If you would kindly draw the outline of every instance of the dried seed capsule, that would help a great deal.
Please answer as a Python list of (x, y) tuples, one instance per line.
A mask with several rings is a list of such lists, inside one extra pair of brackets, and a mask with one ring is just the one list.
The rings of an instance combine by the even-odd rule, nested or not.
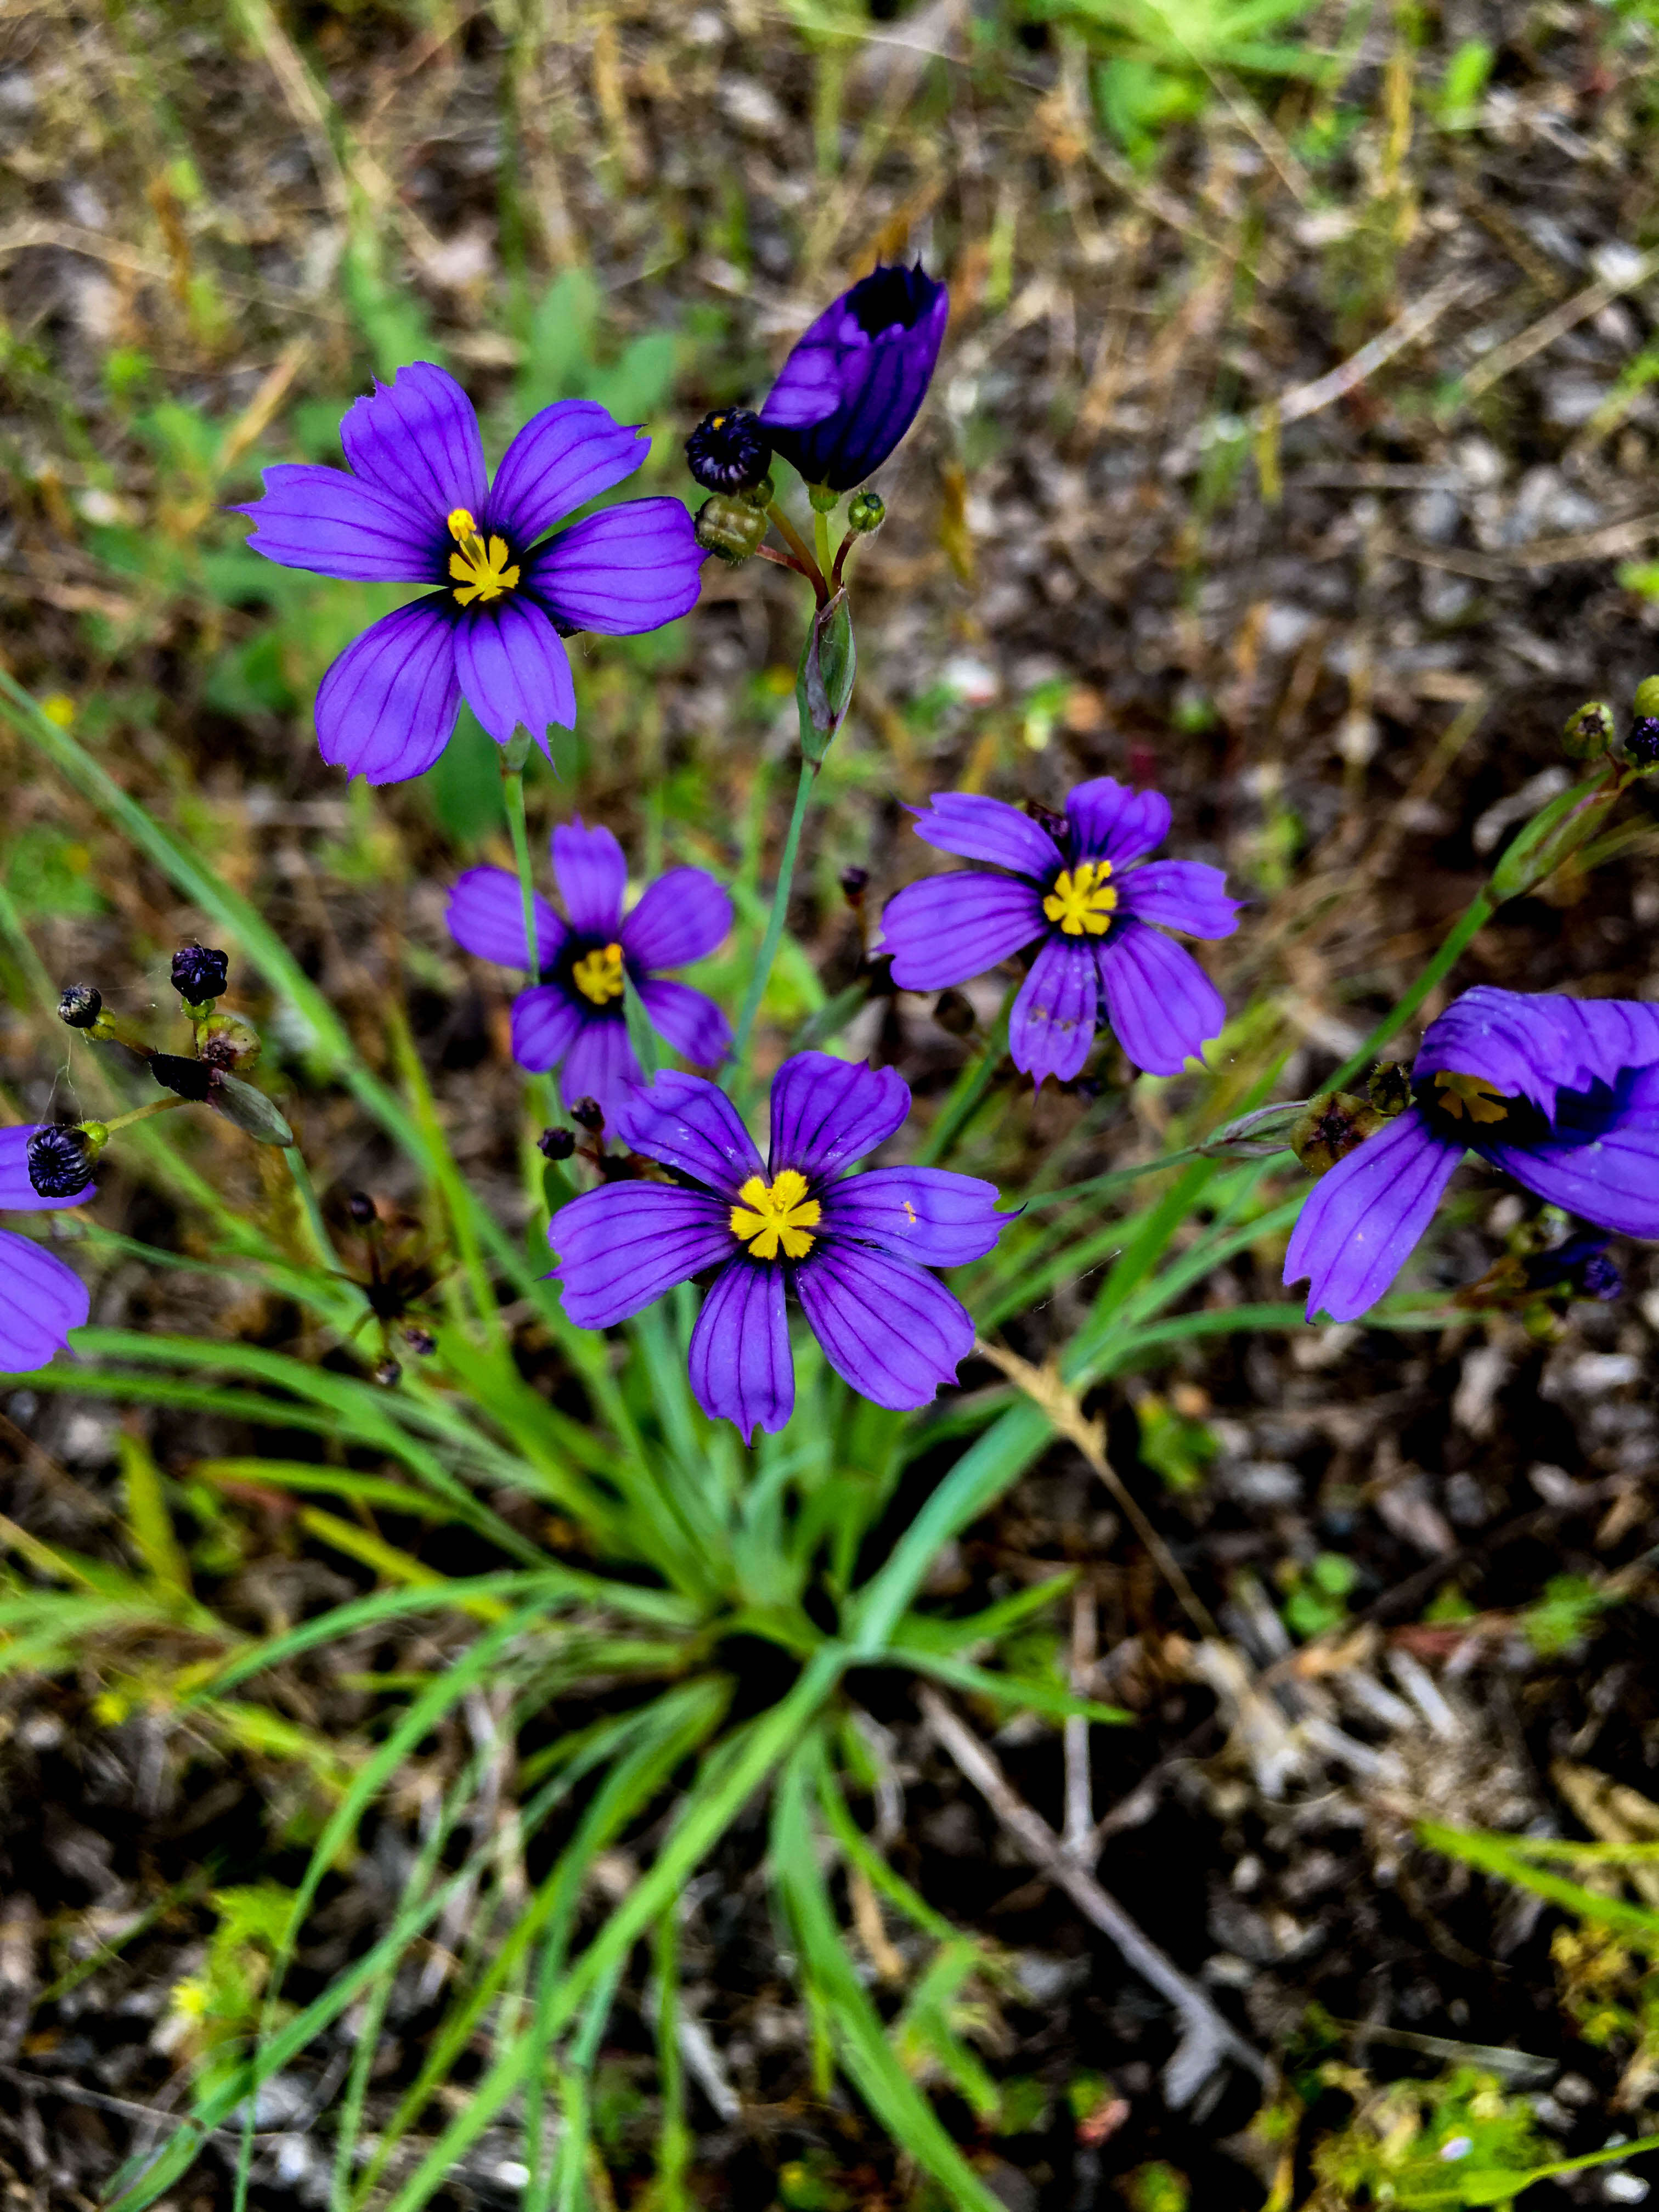
[(94, 987), (82, 984), (67, 987), (61, 993), (58, 1011), (60, 1020), (73, 1029), (90, 1030), (100, 1018), (103, 1004), (100, 993)]
[(544, 1130), (538, 1141), (538, 1147), (547, 1159), (553, 1162), (561, 1162), (573, 1156), (576, 1141), (574, 1133), (568, 1129), (550, 1127)]

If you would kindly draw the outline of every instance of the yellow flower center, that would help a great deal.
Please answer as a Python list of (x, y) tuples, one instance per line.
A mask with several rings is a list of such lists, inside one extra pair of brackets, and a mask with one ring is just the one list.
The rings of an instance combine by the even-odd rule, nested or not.
[(1105, 934), (1110, 927), (1110, 918), (1117, 906), (1118, 894), (1109, 880), (1112, 872), (1109, 860), (1083, 862), (1073, 871), (1061, 871), (1043, 902), (1043, 911), (1049, 920), (1059, 924), (1062, 933), (1073, 936)]
[(777, 1258), (781, 1244), (784, 1256), (793, 1261), (805, 1257), (816, 1240), (811, 1233), (821, 1218), (820, 1202), (807, 1196), (809, 1183), (798, 1170), (781, 1170), (769, 1188), (758, 1175), (750, 1177), (738, 1190), (740, 1203), (732, 1207), (729, 1224), (733, 1234), (748, 1245), (751, 1255), (764, 1261)]
[(509, 566), (509, 546), (501, 536), (492, 535), (486, 544), (470, 511), (459, 507), (447, 515), (447, 526), (459, 550), (450, 556), (448, 571), (456, 586), (455, 598), (464, 606), (476, 599), (489, 602), (519, 584), (520, 571), (518, 564)]
[(1485, 1124), (1500, 1122), (1507, 1117), (1508, 1098), (1484, 1079), (1458, 1073), (1439, 1072), (1435, 1077), (1436, 1087), (1443, 1094), (1438, 1102), (1450, 1118), (1462, 1120), (1466, 1108), (1472, 1122)]
[(619, 942), (593, 950), (574, 963), (571, 977), (578, 990), (594, 1005), (602, 1006), (624, 994), (623, 949)]

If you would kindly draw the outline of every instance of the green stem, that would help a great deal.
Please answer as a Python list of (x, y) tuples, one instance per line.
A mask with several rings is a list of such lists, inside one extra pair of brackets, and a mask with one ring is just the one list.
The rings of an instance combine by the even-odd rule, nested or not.
[(1437, 983), (1445, 976), (1496, 908), (1498, 902), (1487, 885), (1476, 896), (1420, 975), (1328, 1083), (1328, 1089), (1341, 1090), (1374, 1058), (1378, 1049), (1413, 1015)]
[(778, 879), (764, 934), (738, 1016), (731, 1054), (722, 1081), (729, 1091), (741, 1082), (750, 1036), (783, 933), (803, 824), (817, 771), (812, 763), (803, 761), (793, 807), (781, 860)]
[(947, 1153), (978, 1108), (1006, 1053), (1009, 1023), (1015, 989), (1011, 988), (989, 1032), (981, 1055), (962, 1070), (915, 1158), (918, 1165), (933, 1165)]
[(322, 1268), (331, 1276), (342, 1273), (340, 1261), (327, 1231), (307, 1166), (296, 1144), (283, 1148), (295, 1188), (297, 1201), (316, 1257)]
[(778, 501), (773, 500), (767, 510), (769, 520), (805, 568), (817, 594), (820, 606), (827, 602), (828, 588), (823, 568), (815, 562), (812, 551)]
[(832, 564), (829, 514), (815, 507), (813, 514), (815, 551), (819, 571), (826, 579), (830, 574)]
[(533, 985), (540, 981), (539, 946), (535, 909), (535, 895), (526, 816), (523, 769), (503, 765), (501, 770), (503, 793), (520, 890), (526, 959), (527, 981)]
[(188, 1103), (183, 1098), (176, 1096), (153, 1101), (144, 1105), (131, 1109), (102, 1124), (106, 1136), (159, 1115), (173, 1109)]

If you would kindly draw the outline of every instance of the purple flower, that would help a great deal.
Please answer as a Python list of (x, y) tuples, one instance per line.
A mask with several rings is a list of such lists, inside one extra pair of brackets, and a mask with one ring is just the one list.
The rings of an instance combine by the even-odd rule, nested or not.
[[(34, 1240), (0, 1230), (0, 1373), (24, 1373), (47, 1364), (58, 1351), (67, 1348), (67, 1332), (87, 1322), (90, 1304), (86, 1286), (70, 1268)], [(45, 1124), (0, 1128), (0, 1210), (42, 1211), (84, 1203), (95, 1194), (95, 1187), (58, 1200), (40, 1196), (31, 1184), (27, 1156), (29, 1144)]]
[(1322, 1310), (1339, 1322), (1358, 1317), (1385, 1293), (1419, 1239), (1465, 1151), (1470, 1149), (1541, 1198), (1607, 1231), (1659, 1240), (1659, 1004), (1530, 994), (1481, 986), (1465, 993), (1428, 1029), (1413, 1068), (1414, 1103), (1334, 1167), (1310, 1191), (1290, 1242), (1283, 1278), (1287, 1285), (1310, 1276), (1308, 1318)]
[(879, 266), (834, 302), (806, 331), (788, 356), (760, 412), (760, 424), (775, 450), (794, 466), (807, 483), (844, 491), (861, 483), (889, 457), (914, 422), (933, 373), (949, 313), (946, 286), (928, 278), (919, 266)]
[(438, 758), (452, 733), (463, 695), (489, 735), (504, 744), (521, 723), (545, 751), (547, 725), (574, 726), (576, 698), (563, 636), (581, 629), (619, 635), (652, 630), (689, 611), (697, 599), (702, 555), (685, 507), (667, 496), (622, 502), (550, 538), (552, 526), (637, 471), (650, 441), (592, 402), (564, 401), (539, 411), (516, 434), (490, 485), (474, 408), (453, 378), (431, 363), (413, 363), (351, 406), (340, 427), (349, 470), (283, 464), (264, 471), (264, 497), (240, 510), (257, 520), (250, 546), (276, 563), (343, 579), (425, 583), (440, 588), (378, 621), (335, 659), (319, 688), (315, 717), (323, 757), (378, 784), (418, 776)]
[[(518, 994), (512, 1011), (513, 1051), (519, 1065), (535, 1073), (561, 1067), (561, 1095), (566, 1105), (591, 1096), (611, 1120), (627, 1086), (638, 1084), (643, 1073), (628, 1038), (624, 1011), (624, 975), (633, 983), (657, 1033), (696, 1066), (716, 1066), (729, 1051), (732, 1036), (726, 1016), (713, 1000), (661, 972), (703, 958), (718, 946), (732, 927), (732, 907), (726, 892), (704, 871), (690, 866), (673, 868), (650, 885), (624, 920), (626, 860), (616, 837), (605, 828), (586, 829), (579, 818), (551, 834), (551, 862), (569, 921), (566, 923), (539, 895), (534, 900), (540, 979)], [(520, 888), (516, 875), (487, 866), (464, 874), (453, 891), (445, 918), (456, 943), (477, 957), (522, 970), (528, 964)]]
[(1015, 1066), (1036, 1077), (1069, 1080), (1081, 1072), (1103, 1016), (1135, 1065), (1157, 1075), (1175, 1075), (1222, 1030), (1224, 1003), (1194, 959), (1152, 924), (1212, 939), (1232, 933), (1237, 912), (1221, 871), (1200, 862), (1143, 860), (1167, 836), (1171, 813), (1164, 798), (1100, 777), (1074, 787), (1052, 830), (1006, 802), (973, 794), (937, 794), (912, 825), (927, 843), (1009, 872), (1000, 875), (966, 871), (910, 884), (885, 905), (881, 943), (892, 955), (892, 979), (901, 988), (928, 992), (959, 985), (1035, 943), (1039, 948), (1012, 1010), (1008, 1038)]
[(628, 1094), (619, 1130), (635, 1150), (669, 1168), (674, 1182), (606, 1184), (562, 1208), (549, 1227), (568, 1316), (582, 1327), (604, 1328), (641, 1311), (676, 1285), (706, 1269), (717, 1269), (690, 1340), (690, 1378), (698, 1402), (711, 1418), (732, 1419), (744, 1437), (781, 1430), (794, 1408), (794, 1376), (786, 1314), (786, 1291), (793, 1291), (831, 1367), (862, 1396), (890, 1409), (921, 1407), (951, 1380), (974, 1342), (970, 1316), (927, 1269), (960, 1265), (988, 1253), (1009, 1218), (994, 1213), (995, 1187), (957, 1173), (927, 1168), (879, 1169), (841, 1180), (842, 1170), (888, 1139), (907, 1118), (911, 1094), (898, 1074), (804, 1052), (783, 1063), (772, 1084), (770, 1153), (765, 1164), (730, 1101), (712, 1083), (670, 1073)]

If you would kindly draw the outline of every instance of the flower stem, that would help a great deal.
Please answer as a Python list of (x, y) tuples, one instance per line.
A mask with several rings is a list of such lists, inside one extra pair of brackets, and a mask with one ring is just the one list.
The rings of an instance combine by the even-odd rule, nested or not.
[(813, 514), (815, 550), (819, 572), (828, 578), (832, 566), (829, 514), (815, 507)]
[(106, 1135), (154, 1116), (173, 1109), (189, 1102), (178, 1096), (169, 1096), (130, 1110), (103, 1123)]
[(503, 793), (520, 890), (528, 980), (532, 985), (540, 980), (538, 936), (536, 923), (533, 880), (528, 842), (522, 766), (515, 768), (504, 764), (501, 770)]
[(742, 1079), (751, 1032), (778, 950), (785, 924), (803, 823), (817, 775), (815, 764), (804, 760), (781, 861), (778, 879), (767, 925), (738, 1017), (731, 1054), (722, 1083), (729, 1091)]
[(1404, 995), (1375, 1028), (1357, 1051), (1329, 1080), (1327, 1088), (1342, 1090), (1375, 1055), (1378, 1048), (1413, 1015), (1437, 984), (1443, 978), (1492, 915), (1499, 902), (1485, 886), (1458, 921), (1429, 963)]
[[(822, 567), (814, 560), (812, 551), (798, 531), (780, 502), (775, 499), (767, 508), (768, 518), (802, 565), (802, 571), (813, 584), (818, 605), (822, 606), (828, 602), (829, 591)], [(825, 541), (827, 545), (827, 525), (823, 525)]]

